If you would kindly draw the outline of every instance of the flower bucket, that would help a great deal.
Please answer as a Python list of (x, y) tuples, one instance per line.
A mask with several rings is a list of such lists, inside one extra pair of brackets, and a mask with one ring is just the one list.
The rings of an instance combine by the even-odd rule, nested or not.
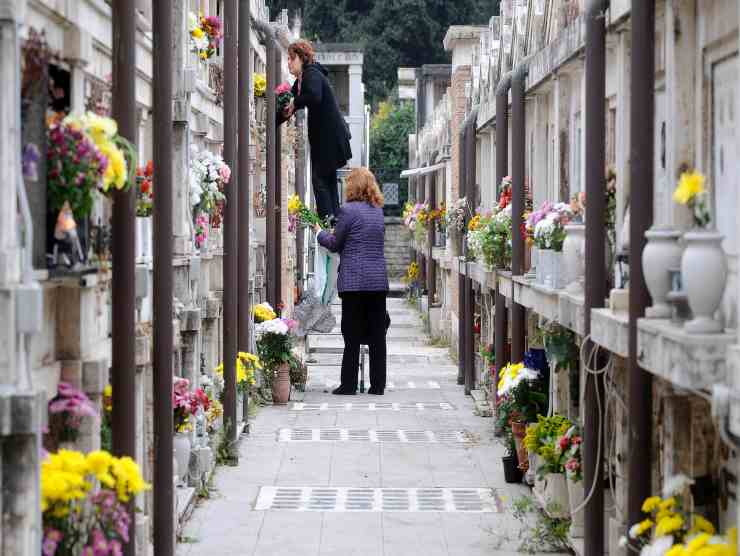
[(568, 490), (564, 473), (551, 473), (546, 475), (544, 496), (547, 512), (551, 517), (560, 518), (565, 518), (569, 516), (570, 508)]
[(191, 449), (191, 443), (189, 433), (175, 433), (173, 440), (173, 447), (175, 460), (177, 464), (176, 473), (179, 478), (181, 485), (186, 484), (189, 471), (189, 465)]
[(694, 318), (683, 325), (688, 333), (717, 333), (723, 330), (722, 323), (713, 318), (721, 303), (727, 281), (727, 260), (721, 245), (724, 236), (718, 233), (709, 231), (695, 231), (684, 234), (684, 239), (686, 246), (681, 261), (681, 274), (690, 307)]
[(519, 468), (518, 463), (518, 459), (516, 454), (506, 456), (502, 457), (502, 463), (504, 471), (504, 476), (506, 483), (513, 484), (522, 482), (522, 472)]
[(582, 508), (577, 511), (585, 499), (584, 484), (583, 480), (575, 482), (568, 478), (567, 483), (571, 519), (570, 536), (574, 538), (582, 538), (584, 534), (584, 512)]
[(272, 382), (272, 390), (273, 402), (274, 404), (283, 405), (288, 403), (290, 396), (290, 382), (289, 367), (287, 363), (283, 363), (278, 368)]
[(518, 460), (520, 469), (526, 471), (529, 465), (527, 450), (523, 442), (526, 432), (527, 423), (511, 421), (512, 433), (514, 437)]

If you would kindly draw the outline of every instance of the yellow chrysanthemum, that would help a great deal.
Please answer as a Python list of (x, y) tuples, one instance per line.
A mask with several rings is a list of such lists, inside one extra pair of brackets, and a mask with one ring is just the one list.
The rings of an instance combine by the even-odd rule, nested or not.
[(289, 214), (294, 215), (298, 213), (301, 209), (303, 205), (298, 195), (292, 195), (288, 201), (288, 210)]
[(117, 135), (118, 129), (116, 121), (109, 117), (101, 116), (91, 112), (88, 112), (82, 120), (86, 130), (97, 144), (113, 138)]
[(705, 192), (705, 183), (706, 179), (704, 175), (698, 172), (686, 172), (681, 175), (678, 185), (673, 194), (673, 200), (680, 204), (685, 205), (694, 199), (698, 195)]
[(114, 458), (107, 451), (99, 450), (88, 454), (86, 459), (89, 470), (101, 484), (112, 489), (116, 483), (115, 479), (110, 472), (110, 467)]
[(715, 535), (716, 530), (713, 524), (709, 521), (703, 517), (699, 515), (692, 515), (692, 527), (689, 534), (704, 533), (711, 535)]
[(680, 545), (674, 545), (673, 547), (666, 552), (665, 556), (684, 556), (687, 554), (684, 546)]
[(198, 27), (195, 27), (195, 28), (191, 30), (191, 35), (195, 38), (200, 38), (204, 37), (205, 33), (202, 28)]
[(261, 97), (265, 95), (267, 85), (266, 78), (265, 74), (258, 73), (253, 74), (253, 79), (254, 95), (257, 97)]
[(203, 50), (199, 52), (199, 58), (203, 60), (209, 59), (208, 58), (208, 52), (204, 50)]
[(107, 384), (104, 388), (103, 395), (107, 397), (113, 396), (112, 395), (112, 386), (109, 384)]
[(661, 497), (653, 496), (646, 499), (643, 504), (642, 509), (643, 513), (651, 513), (657, 509), (662, 501)]
[(117, 189), (121, 189), (127, 184), (127, 167), (125, 157), (122, 151), (111, 141), (107, 141), (97, 145), (102, 154), (106, 156), (108, 160), (108, 165), (105, 173), (103, 177), (103, 188), (106, 192), (110, 189), (111, 185)]
[(659, 511), (663, 512), (664, 511), (670, 511), (674, 509), (676, 505), (676, 501), (675, 497), (671, 497), (667, 499), (662, 501), (659, 505)]
[(658, 521), (655, 530), (655, 536), (660, 537), (667, 536), (682, 528), (684, 521), (680, 515), (673, 515), (675, 516), (666, 517)]

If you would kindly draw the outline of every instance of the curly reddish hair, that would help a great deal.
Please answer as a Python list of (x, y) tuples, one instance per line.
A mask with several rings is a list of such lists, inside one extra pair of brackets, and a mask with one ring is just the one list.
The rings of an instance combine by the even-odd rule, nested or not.
[(352, 170), (349, 174), (346, 180), (346, 192), (345, 190), (346, 201), (363, 201), (368, 203), (375, 207), (380, 208), (384, 206), (384, 197), (380, 190), (375, 177), (367, 168), (361, 167)]
[(289, 45), (288, 50), (288, 55), (292, 58), (297, 56), (302, 60), (303, 64), (310, 64), (315, 62), (315, 51), (311, 42), (305, 39), (301, 39)]

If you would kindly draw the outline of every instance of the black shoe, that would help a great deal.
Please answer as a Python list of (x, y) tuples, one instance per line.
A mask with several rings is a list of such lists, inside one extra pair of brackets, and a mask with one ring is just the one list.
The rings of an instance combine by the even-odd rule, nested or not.
[(383, 395), (384, 393), (384, 389), (375, 388), (371, 386), (368, 390), (367, 394), (374, 395)]
[(332, 394), (337, 395), (356, 395), (356, 389), (350, 389), (343, 386), (339, 386), (339, 387), (332, 391)]

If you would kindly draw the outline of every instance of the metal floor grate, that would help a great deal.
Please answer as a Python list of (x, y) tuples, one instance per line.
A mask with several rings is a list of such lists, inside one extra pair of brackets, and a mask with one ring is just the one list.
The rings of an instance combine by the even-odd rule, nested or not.
[(357, 441), (378, 443), (379, 442), (408, 443), (463, 443), (470, 440), (469, 434), (464, 431), (431, 431), (356, 429), (330, 428), (283, 428), (277, 431), (277, 441), (282, 442), (353, 442)]
[(260, 490), (254, 509), (258, 511), (272, 510), (336, 512), (456, 512), (479, 513), (499, 513), (503, 511), (501, 501), (496, 490), (489, 488), (402, 488), (306, 487), (285, 487), (263, 486)]
[(395, 402), (365, 403), (314, 403), (296, 402), (290, 405), (290, 411), (374, 411), (389, 410), (393, 411), (410, 410), (424, 411), (427, 410), (454, 410), (455, 406), (447, 402), (405, 402), (401, 403)]
[[(398, 382), (388, 381), (386, 384), (386, 390), (419, 389), (440, 389), (441, 387), (439, 381), (427, 380), (423, 380), (421, 381), (410, 381)], [(308, 389), (316, 390), (319, 389), (332, 389), (339, 386), (340, 382), (334, 379), (327, 379), (323, 380), (309, 381), (308, 385)]]

